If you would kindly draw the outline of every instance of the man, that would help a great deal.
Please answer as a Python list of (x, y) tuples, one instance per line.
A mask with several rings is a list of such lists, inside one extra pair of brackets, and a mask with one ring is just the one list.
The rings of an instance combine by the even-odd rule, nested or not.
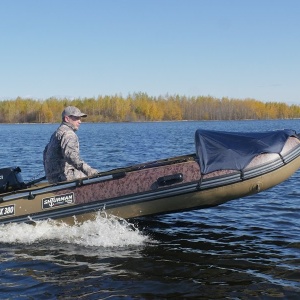
[(87, 176), (97, 175), (98, 171), (92, 168), (80, 158), (79, 151), (79, 143), (78, 138), (75, 132), (79, 129), (82, 117), (87, 117), (87, 115), (83, 113), (76, 107), (72, 106), (67, 106), (62, 113), (62, 122), (58, 129), (53, 133), (43, 153), (43, 160), (46, 177), (50, 184), (68, 180), (72, 180)]

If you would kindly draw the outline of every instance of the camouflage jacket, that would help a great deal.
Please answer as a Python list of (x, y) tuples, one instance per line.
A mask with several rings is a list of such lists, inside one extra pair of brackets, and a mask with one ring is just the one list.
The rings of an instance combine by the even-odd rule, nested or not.
[(63, 122), (57, 130), (52, 135), (49, 142), (46, 146), (43, 153), (43, 160), (46, 177), (49, 182), (52, 183), (79, 178), (96, 174), (98, 171), (92, 168), (80, 158), (79, 149), (79, 143), (78, 138), (72, 125), (68, 123)]

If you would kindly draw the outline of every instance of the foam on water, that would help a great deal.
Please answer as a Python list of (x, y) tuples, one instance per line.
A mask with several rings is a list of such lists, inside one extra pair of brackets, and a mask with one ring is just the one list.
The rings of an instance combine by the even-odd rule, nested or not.
[(85, 246), (119, 247), (131, 245), (141, 245), (150, 239), (145, 235), (132, 224), (122, 219), (111, 216), (102, 215), (98, 214), (95, 220), (82, 223), (71, 226), (64, 223), (51, 220), (38, 221), (33, 225), (24, 223), (20, 224), (14, 223), (2, 225), (0, 227), (0, 242), (18, 244), (31, 244), (48, 240), (54, 240), (60, 242)]

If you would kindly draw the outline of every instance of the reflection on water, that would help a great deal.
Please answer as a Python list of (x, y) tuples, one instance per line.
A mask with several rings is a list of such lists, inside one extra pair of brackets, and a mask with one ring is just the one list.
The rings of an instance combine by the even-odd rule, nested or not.
[[(298, 299), (300, 292), (300, 242), (299, 238), (300, 218), (300, 171), (280, 185), (260, 194), (230, 202), (218, 207), (196, 211), (144, 218), (128, 222), (101, 217), (95, 222), (86, 223), (82, 226), (72, 227), (58, 225), (50, 221), (39, 223), (35, 226), (26, 224), (0, 226), (0, 287), (1, 299)], [(90, 164), (102, 170), (194, 152), (193, 134), (197, 128), (235, 130), (265, 130), (285, 128), (297, 129), (298, 120), (286, 121), (193, 122), (118, 124), (83, 124), (79, 132), (82, 155)], [(29, 179), (41, 170), (41, 151), (57, 125), (1, 125), (0, 138), (7, 138), (0, 161), (2, 165), (17, 165), (21, 167), (24, 178)]]

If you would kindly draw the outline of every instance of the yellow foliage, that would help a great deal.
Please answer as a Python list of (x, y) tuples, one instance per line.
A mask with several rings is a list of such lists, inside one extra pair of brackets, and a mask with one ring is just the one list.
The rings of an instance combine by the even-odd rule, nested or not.
[(189, 97), (176, 95), (172, 96), (169, 95), (156, 97), (152, 97), (140, 92), (129, 95), (125, 98), (120, 95), (108, 96), (99, 96), (95, 98), (59, 99), (52, 97), (45, 100), (25, 99), (18, 97), (13, 100), (8, 100), (0, 101), (0, 123), (57, 123), (61, 122), (61, 113), (66, 106), (73, 105), (77, 107), (88, 114), (87, 122), (119, 122), (152, 121), (189, 120), (231, 120), (254, 119), (279, 119), (300, 118), (300, 109), (299, 105), (292, 105), (290, 106), (285, 103), (269, 102), (265, 103), (254, 99), (232, 99), (224, 97), (220, 99), (209, 96), (205, 96)]

